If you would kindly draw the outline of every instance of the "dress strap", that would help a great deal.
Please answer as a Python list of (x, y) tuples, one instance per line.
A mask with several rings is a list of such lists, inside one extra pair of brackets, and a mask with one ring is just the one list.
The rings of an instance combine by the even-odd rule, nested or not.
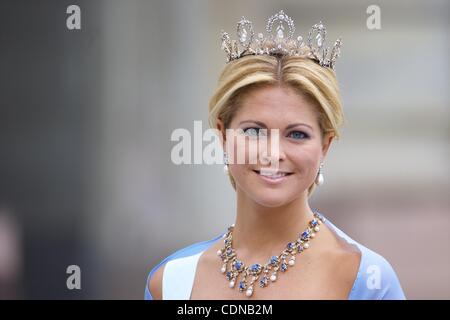
[(195, 277), (197, 264), (200, 257), (204, 250), (196, 254), (190, 256), (174, 259), (167, 262), (164, 268), (162, 284), (162, 300), (189, 300), (191, 293)]

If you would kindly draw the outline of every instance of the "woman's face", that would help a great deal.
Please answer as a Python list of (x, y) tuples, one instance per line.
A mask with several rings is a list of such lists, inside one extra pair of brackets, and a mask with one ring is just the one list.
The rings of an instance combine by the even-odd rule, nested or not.
[[(240, 189), (249, 197), (259, 204), (269, 207), (277, 207), (286, 204), (307, 193), (307, 189), (315, 181), (319, 168), (320, 162), (323, 161), (333, 137), (325, 137), (322, 141), (316, 108), (311, 102), (288, 87), (270, 86), (251, 90), (242, 98), (240, 107), (232, 120), (228, 129), (233, 129), (234, 138), (227, 136), (224, 148), (231, 157), (230, 161), (229, 170), (236, 183), (236, 187)], [(239, 153), (245, 155), (245, 162), (238, 158)], [(223, 123), (219, 121), (219, 129), (223, 130)], [(246, 143), (237, 143), (238, 138)], [(277, 129), (278, 134), (272, 129)]]

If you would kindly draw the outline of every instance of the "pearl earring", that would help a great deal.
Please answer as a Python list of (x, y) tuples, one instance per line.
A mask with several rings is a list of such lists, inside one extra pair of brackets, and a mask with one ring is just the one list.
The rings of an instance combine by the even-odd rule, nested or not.
[(322, 172), (323, 164), (322, 162), (320, 165), (318, 174), (316, 178), (315, 182), (317, 186), (321, 186), (324, 182), (324, 177)]
[(223, 162), (224, 160), (224, 166), (223, 168), (224, 174), (228, 174), (229, 173), (228, 162), (228, 155), (225, 151), (224, 153), (224, 157)]

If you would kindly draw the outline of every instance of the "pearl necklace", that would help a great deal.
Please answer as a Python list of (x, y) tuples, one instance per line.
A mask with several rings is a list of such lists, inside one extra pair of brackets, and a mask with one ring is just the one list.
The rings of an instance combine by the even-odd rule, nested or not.
[[(246, 266), (242, 261), (237, 259), (237, 255), (232, 246), (232, 233), (234, 228), (234, 224), (229, 227), (227, 232), (224, 236), (224, 241), (225, 245), (223, 249), (216, 251), (223, 264), (221, 271), (229, 282), (229, 287), (234, 288), (238, 277), (242, 273), (242, 277), (239, 283), (239, 292), (245, 291), (247, 297), (251, 297), (254, 290), (254, 283), (258, 281), (261, 288), (268, 286), (270, 282), (276, 282), (278, 271), (285, 272), (288, 268), (295, 265), (296, 255), (309, 248), (309, 241), (315, 237), (316, 233), (320, 230), (319, 225), (325, 221), (324, 217), (317, 212), (314, 212), (314, 218), (309, 222), (306, 230), (300, 234), (298, 239), (294, 242), (289, 242), (284, 250), (277, 256), (273, 255), (263, 267), (260, 263), (255, 263), (250, 266)], [(246, 278), (251, 276), (249, 282)], [(267, 275), (272, 271), (270, 277)]]

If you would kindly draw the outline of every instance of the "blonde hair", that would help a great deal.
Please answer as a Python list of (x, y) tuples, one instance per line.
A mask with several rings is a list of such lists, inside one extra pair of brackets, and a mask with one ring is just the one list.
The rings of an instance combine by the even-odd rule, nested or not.
[[(338, 84), (334, 71), (326, 67), (320, 66), (317, 62), (305, 57), (286, 56), (280, 57), (265, 55), (249, 55), (239, 59), (229, 62), (221, 73), (217, 87), (209, 103), (209, 123), (212, 128), (217, 128), (217, 120), (220, 119), (223, 123), (225, 128), (228, 128), (240, 105), (242, 98), (252, 89), (273, 85), (287, 86), (294, 89), (300, 94), (310, 100), (317, 106), (319, 126), (321, 130), (322, 138), (327, 134), (331, 133), (339, 140), (339, 129), (344, 121)], [(307, 189), (309, 198), (315, 189), (315, 182)], [(236, 185), (231, 173), (229, 175), (232, 186), (236, 190)]]

